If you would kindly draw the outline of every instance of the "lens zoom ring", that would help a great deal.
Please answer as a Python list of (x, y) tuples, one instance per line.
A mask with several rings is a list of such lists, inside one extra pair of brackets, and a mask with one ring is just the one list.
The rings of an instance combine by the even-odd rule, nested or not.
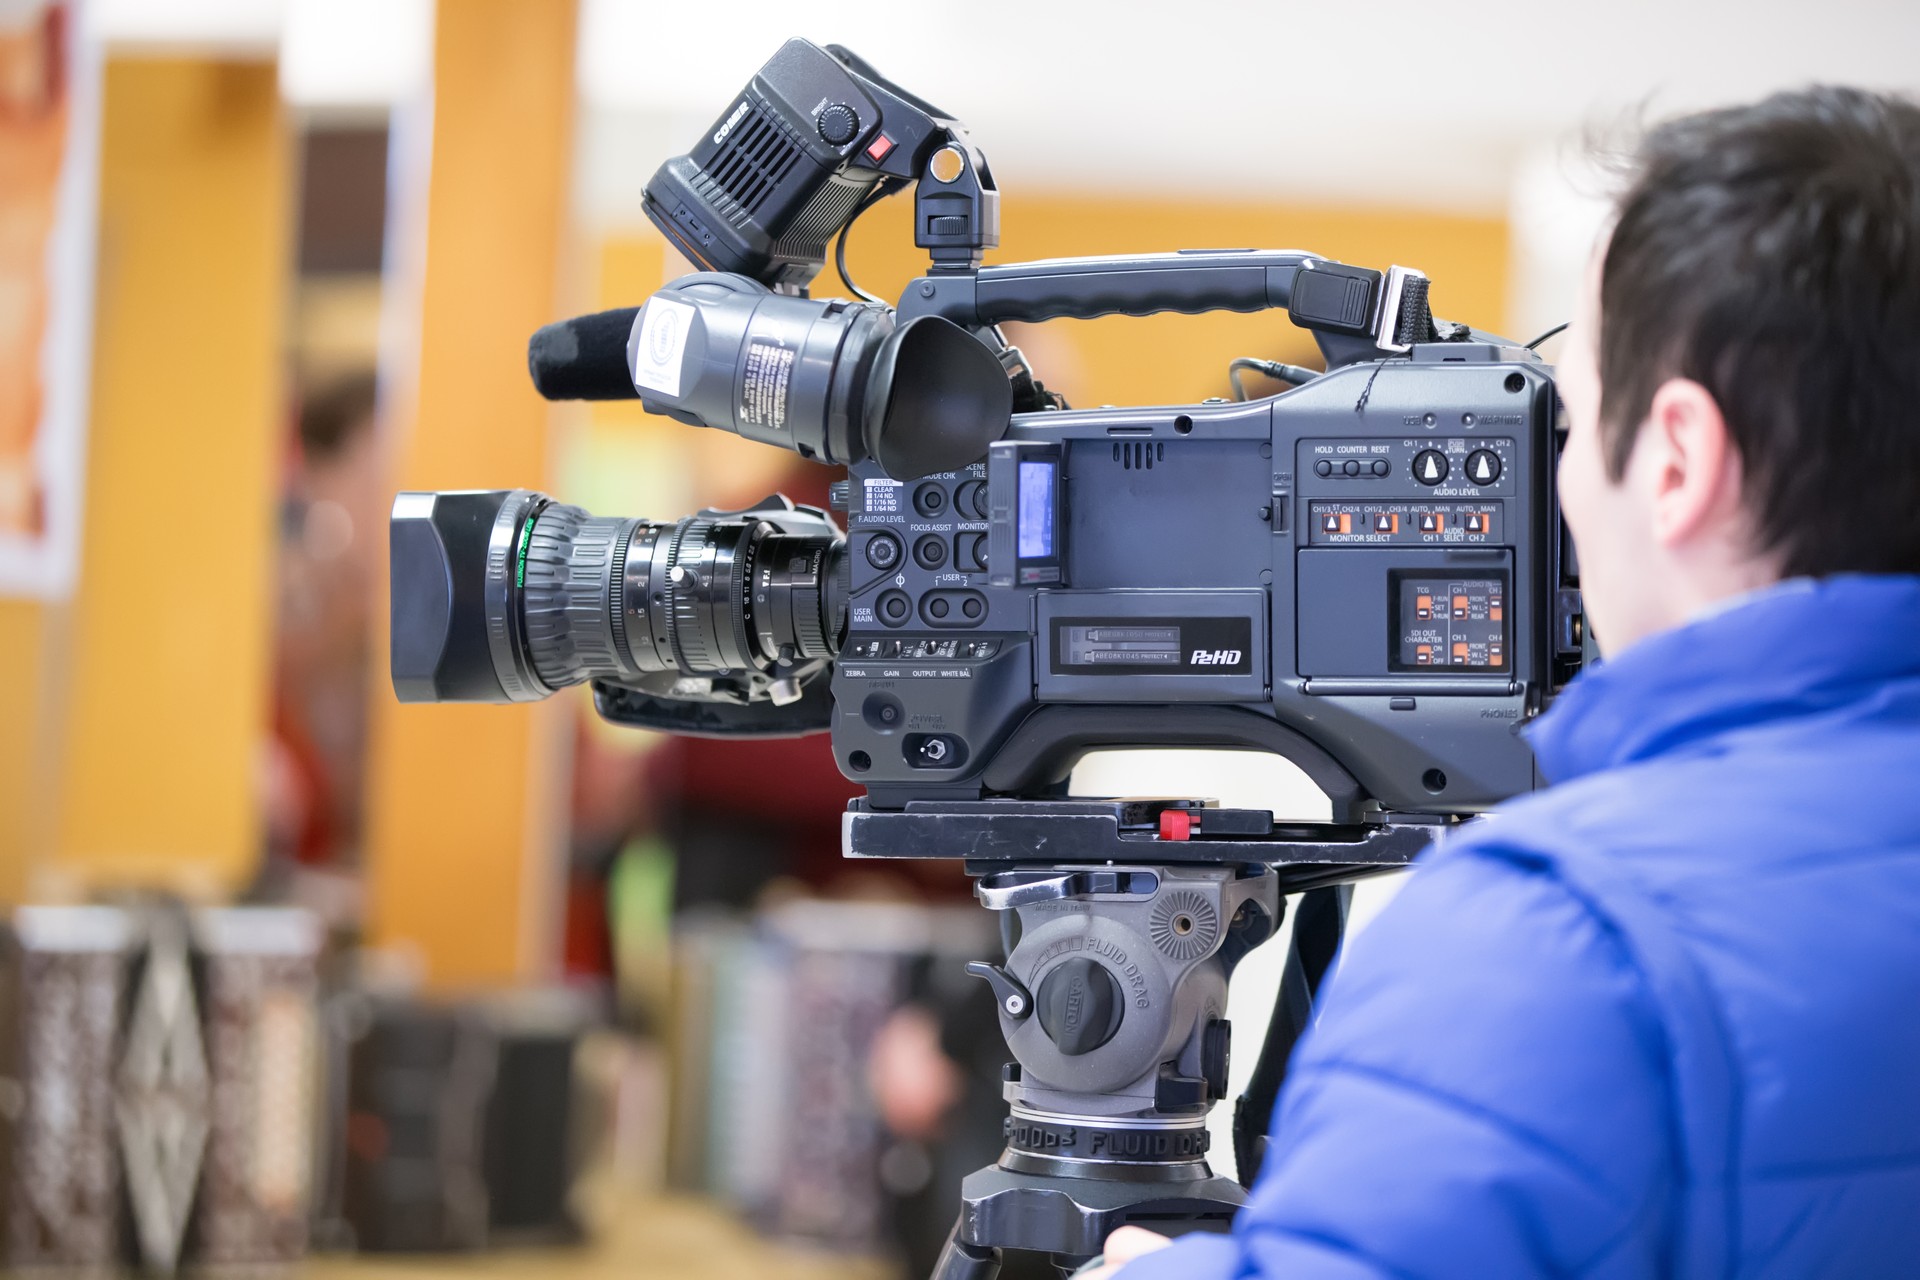
[(578, 507), (556, 505), (548, 508), (536, 524), (528, 546), (523, 599), (527, 639), (536, 672), (547, 685), (557, 687), (596, 677), (615, 676), (628, 669), (616, 647), (613, 632), (615, 597), (614, 553), (630, 533), (633, 520), (590, 517)]

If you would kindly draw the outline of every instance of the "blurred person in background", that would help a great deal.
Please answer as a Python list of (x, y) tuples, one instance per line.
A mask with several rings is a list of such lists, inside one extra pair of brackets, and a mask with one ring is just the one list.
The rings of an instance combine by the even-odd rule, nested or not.
[(368, 687), (372, 667), (372, 605), (385, 545), (387, 491), (374, 432), (376, 391), (372, 372), (354, 372), (321, 383), (302, 398), (289, 450), (278, 563), (278, 610), (274, 672), (273, 723), (267, 802), (270, 867), (285, 872), (293, 865), (349, 870), (359, 863)]

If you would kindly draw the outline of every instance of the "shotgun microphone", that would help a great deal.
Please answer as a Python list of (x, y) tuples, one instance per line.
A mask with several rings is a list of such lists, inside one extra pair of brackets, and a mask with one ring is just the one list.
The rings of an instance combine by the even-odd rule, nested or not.
[(568, 319), (541, 327), (529, 342), (528, 360), (531, 377), (538, 393), (548, 400), (614, 400), (638, 398), (628, 365), (627, 345), (639, 307), (626, 307)]

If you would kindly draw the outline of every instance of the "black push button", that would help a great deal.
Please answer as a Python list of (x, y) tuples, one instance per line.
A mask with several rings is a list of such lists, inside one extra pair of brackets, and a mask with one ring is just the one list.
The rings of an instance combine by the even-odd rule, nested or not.
[(1315, 473), (1323, 478), (1331, 475), (1333, 470), (1333, 464), (1330, 460), (1322, 459), (1315, 463)]
[(1089, 1053), (1107, 1042), (1118, 1031), (1123, 1015), (1123, 1003), (1118, 984), (1109, 971), (1097, 962), (1085, 958), (1068, 960), (1055, 967), (1041, 984), (1036, 998), (1037, 1013), (1042, 1027), (1061, 1052), (1070, 1056)]

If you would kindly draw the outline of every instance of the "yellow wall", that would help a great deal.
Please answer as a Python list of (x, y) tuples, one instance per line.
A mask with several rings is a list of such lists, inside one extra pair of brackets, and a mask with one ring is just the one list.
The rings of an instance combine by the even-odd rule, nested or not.
[[(562, 0), (464, 0), (440, 6), (437, 20), (432, 157), (427, 191), (425, 275), (418, 318), (420, 338), (416, 403), (387, 405), (395, 444), (395, 488), (541, 488), (548, 467), (548, 410), (530, 386), (526, 370), (526, 339), (559, 311), (556, 265), (565, 221), (573, 96), (574, 5)], [(560, 703), (513, 706), (399, 705), (383, 672), (373, 681), (367, 841), (368, 928), (375, 944), (415, 952), (435, 986), (455, 987), (536, 977), (550, 967), (563, 829), (556, 808), (566, 723)], [(411, 367), (388, 368), (390, 390), (413, 381)], [(387, 651), (384, 581), (375, 653)]]
[(106, 67), (100, 191), (100, 240), (81, 576), (72, 602), (44, 609), (13, 601), (0, 610), (0, 661), (9, 674), (0, 750), (6, 817), (0, 824), (0, 860), (10, 869), (0, 890), (16, 894), (48, 875), (75, 885), (140, 882), (211, 892), (238, 887), (251, 875), (259, 841), (255, 770), (267, 703), (281, 321), (287, 265), (289, 152), (272, 65), (191, 58), (112, 58)]

